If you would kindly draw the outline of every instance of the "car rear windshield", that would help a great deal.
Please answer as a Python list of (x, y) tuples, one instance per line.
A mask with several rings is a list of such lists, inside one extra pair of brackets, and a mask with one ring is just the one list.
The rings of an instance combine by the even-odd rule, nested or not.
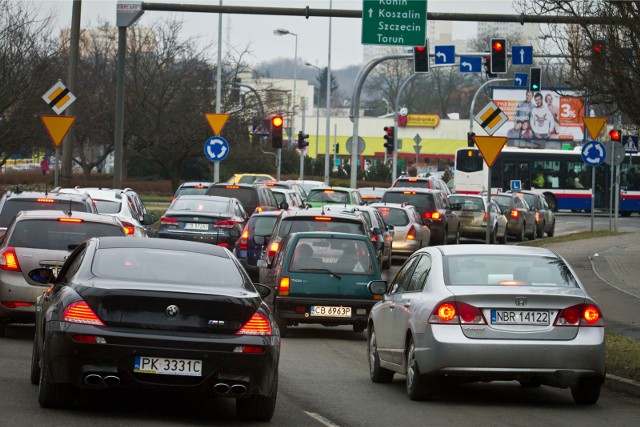
[[(92, 237), (115, 236), (124, 236), (124, 230), (115, 224), (99, 223), (87, 221), (79, 222), (65, 222), (55, 219), (40, 219), (36, 220), (26, 220), (17, 222), (10, 238), (9, 245), (15, 247), (45, 249), (50, 250), (71, 250), (84, 241)], [(62, 218), (63, 221), (68, 218)]]
[(478, 198), (474, 197), (456, 196), (451, 196), (447, 199), (449, 199), (450, 204), (460, 204), (461, 206), (460, 210), (464, 211), (477, 212), (484, 212), (484, 204), (482, 200)]
[(66, 212), (68, 211), (91, 212), (89, 206), (80, 202), (66, 200), (46, 199), (50, 201), (42, 202), (34, 199), (15, 199), (6, 201), (0, 213), (0, 227), (7, 227), (11, 221), (19, 211), (36, 210), (60, 210)]
[(227, 214), (229, 211), (229, 205), (226, 201), (206, 200), (198, 200), (177, 198), (170, 207), (170, 210), (175, 211), (184, 211), (196, 213), (202, 212), (211, 213), (223, 213)]
[(271, 235), (278, 217), (274, 216), (255, 217), (255, 216), (250, 219), (249, 224), (249, 235), (267, 236)]
[(394, 187), (406, 187), (423, 188), (427, 188), (427, 189), (431, 188), (431, 184), (429, 180), (419, 180), (403, 179), (399, 179), (395, 182)]
[(222, 196), (223, 197), (237, 198), (241, 203), (245, 209), (250, 215), (258, 204), (256, 189), (241, 187), (231, 185), (229, 186), (221, 186), (211, 187), (207, 192), (208, 195)]
[(496, 255), (486, 256), (474, 254), (470, 255), (450, 256), (445, 257), (444, 266), (445, 274), (448, 285), (473, 286), (529, 286), (552, 287), (578, 287), (577, 283), (568, 267), (560, 258), (550, 257), (511, 255)]
[(207, 193), (208, 187), (204, 186), (200, 187), (186, 187), (178, 189), (175, 196), (177, 198), (178, 196), (185, 195), (203, 195)]
[(282, 223), (278, 231), (278, 236), (283, 237), (289, 234), (299, 232), (318, 231), (339, 232), (366, 235), (362, 222), (350, 221), (346, 221), (342, 219), (327, 217), (295, 218), (283, 219)]
[(116, 214), (120, 212), (122, 204), (120, 201), (98, 200), (94, 199), (94, 203), (99, 214)]
[(374, 265), (375, 259), (364, 240), (356, 240), (322, 237), (324, 238), (301, 238), (296, 244), (289, 266), (289, 270), (301, 272), (307, 271), (346, 274), (374, 274)]
[(311, 190), (306, 200), (308, 202), (339, 203), (350, 204), (349, 193), (341, 191), (329, 190)]
[(405, 226), (409, 224), (409, 218), (405, 211), (401, 209), (386, 207), (379, 207), (378, 210), (386, 223), (394, 226), (401, 227)]
[(96, 276), (107, 279), (133, 281), (140, 283), (149, 282), (150, 288), (158, 283), (171, 283), (175, 291), (182, 285), (198, 285), (210, 287), (218, 287), (239, 288), (243, 286), (244, 280), (234, 262), (227, 258), (193, 252), (147, 248), (110, 248), (97, 250), (92, 266), (92, 271)]
[(509, 196), (501, 196), (495, 195), (497, 196), (493, 196), (494, 199), (501, 209), (511, 209), (511, 207), (513, 203), (513, 198)]
[(403, 203), (405, 202), (414, 206), (420, 211), (435, 211), (435, 205), (432, 194), (405, 192), (387, 191), (383, 196), (380, 202), (395, 203)]
[(536, 197), (534, 194), (522, 193), (522, 195), (523, 197), (530, 206), (536, 206)]

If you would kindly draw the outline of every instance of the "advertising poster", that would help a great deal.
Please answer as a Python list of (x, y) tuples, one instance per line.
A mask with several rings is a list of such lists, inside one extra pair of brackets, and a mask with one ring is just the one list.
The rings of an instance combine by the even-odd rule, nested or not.
[(493, 136), (507, 136), (509, 146), (524, 146), (534, 148), (560, 148), (562, 142), (580, 143), (584, 137), (584, 133), (582, 117), (584, 116), (584, 106), (582, 94), (576, 91), (563, 91), (559, 92), (548, 90), (543, 90), (535, 93), (521, 88), (493, 88), (493, 101), (510, 119)]

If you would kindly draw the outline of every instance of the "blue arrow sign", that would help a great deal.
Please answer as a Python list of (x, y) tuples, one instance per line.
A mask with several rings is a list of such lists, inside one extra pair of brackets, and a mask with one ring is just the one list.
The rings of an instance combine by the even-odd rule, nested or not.
[(219, 136), (215, 136), (210, 138), (205, 142), (204, 149), (205, 156), (212, 161), (219, 161), (224, 160), (227, 156), (229, 152), (229, 145), (227, 141), (223, 138)]
[(533, 46), (512, 46), (512, 65), (531, 65), (533, 62)]
[(481, 72), (482, 64), (482, 57), (460, 57), (460, 65), (459, 72)]
[(445, 46), (435, 46), (434, 51), (435, 64), (455, 64), (455, 45), (447, 45)]
[(514, 86), (517, 87), (527, 87), (527, 83), (528, 75), (525, 73), (515, 73), (514, 78)]
[(625, 149), (626, 154), (627, 153), (638, 153), (638, 136), (636, 135), (624, 135), (622, 138), (622, 143)]
[(606, 149), (604, 145), (597, 141), (594, 140), (590, 141), (582, 147), (581, 155), (584, 163), (588, 165), (593, 167), (601, 165), (605, 161), (606, 155)]

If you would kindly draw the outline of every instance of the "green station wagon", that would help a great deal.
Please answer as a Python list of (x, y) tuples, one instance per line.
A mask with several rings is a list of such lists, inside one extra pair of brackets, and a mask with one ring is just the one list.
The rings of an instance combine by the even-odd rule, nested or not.
[(364, 205), (364, 202), (358, 190), (345, 187), (331, 187), (329, 188), (315, 188), (309, 191), (305, 203), (310, 207), (321, 207), (325, 205), (339, 204), (354, 205)]
[(368, 315), (371, 308), (377, 301), (367, 290), (368, 281), (380, 279), (381, 272), (369, 236), (344, 233), (322, 232), (289, 233), (282, 241), (281, 249), (270, 264), (267, 260), (259, 260), (258, 265), (268, 269), (263, 284), (275, 290), (275, 298), (272, 302), (281, 336), (285, 336), (288, 327), (300, 324), (317, 323), (328, 326), (343, 325), (352, 325), (355, 332), (362, 332), (366, 327)]

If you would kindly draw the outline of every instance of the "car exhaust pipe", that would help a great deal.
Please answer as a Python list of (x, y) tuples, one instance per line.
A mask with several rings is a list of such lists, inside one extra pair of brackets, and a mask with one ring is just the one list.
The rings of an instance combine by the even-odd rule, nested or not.
[(247, 389), (248, 388), (244, 385), (240, 384), (235, 384), (230, 387), (230, 392), (235, 395), (242, 395), (246, 393)]
[(214, 387), (214, 391), (219, 394), (223, 395), (228, 393), (230, 389), (230, 387), (228, 384), (224, 383), (217, 383)]
[(84, 383), (88, 385), (91, 385), (96, 386), (102, 384), (103, 380), (102, 376), (98, 374), (91, 373), (84, 376)]
[(120, 383), (120, 379), (118, 376), (110, 375), (106, 375), (102, 380), (103, 384), (108, 387), (118, 386)]

